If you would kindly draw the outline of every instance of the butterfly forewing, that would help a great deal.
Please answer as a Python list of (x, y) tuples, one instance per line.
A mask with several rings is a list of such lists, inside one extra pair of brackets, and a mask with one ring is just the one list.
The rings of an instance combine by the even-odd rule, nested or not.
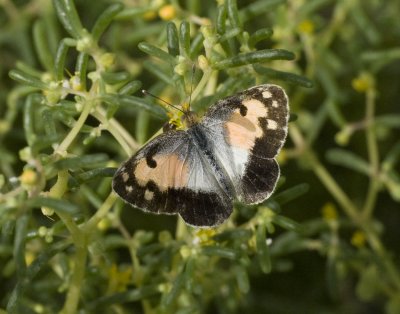
[(194, 144), (192, 139), (186, 131), (172, 131), (161, 135), (153, 140), (145, 146), (122, 166), (116, 173), (113, 180), (113, 189), (120, 197), (130, 204), (146, 211), (155, 213), (174, 214), (179, 213), (188, 224), (195, 226), (211, 226), (221, 223), (228, 218), (232, 210), (232, 201), (221, 188), (211, 169)]

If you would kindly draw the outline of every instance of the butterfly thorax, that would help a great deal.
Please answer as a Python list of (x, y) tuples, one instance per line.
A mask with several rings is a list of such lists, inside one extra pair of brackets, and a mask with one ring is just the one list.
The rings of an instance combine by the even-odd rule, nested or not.
[(195, 112), (191, 111), (187, 111), (182, 115), (181, 119), (182, 125), (183, 125), (185, 129), (187, 129), (198, 123), (200, 120), (198, 116)]
[(234, 194), (234, 189), (231, 183), (227, 180), (228, 176), (223, 164), (216, 157), (215, 148), (211, 142), (212, 142), (209, 137), (207, 129), (200, 123), (196, 123), (189, 129), (188, 129), (187, 133), (192, 142), (196, 147), (198, 152), (200, 152), (203, 159), (204, 165), (207, 165), (207, 169), (212, 172), (218, 184), (222, 191), (229, 200)]

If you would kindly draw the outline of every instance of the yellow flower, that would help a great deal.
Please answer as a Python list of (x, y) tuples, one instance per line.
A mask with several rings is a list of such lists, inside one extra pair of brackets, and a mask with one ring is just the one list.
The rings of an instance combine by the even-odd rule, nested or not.
[(69, 82), (72, 89), (76, 91), (82, 91), (83, 89), (83, 87), (79, 76), (79, 72), (78, 71), (75, 75), (70, 78)]
[(209, 63), (207, 59), (204, 55), (200, 55), (199, 57), (198, 55), (198, 64), (200, 69), (204, 71), (205, 70), (209, 67)]
[(346, 146), (348, 143), (352, 134), (352, 129), (349, 127), (344, 127), (342, 130), (335, 134), (335, 140), (338, 145), (342, 146)]
[(194, 243), (198, 243), (201, 245), (209, 245), (215, 242), (214, 241), (212, 238), (216, 233), (217, 232), (213, 229), (199, 229), (195, 234), (195, 236), (193, 241)]
[(315, 26), (313, 22), (311, 20), (307, 19), (306, 19), (299, 24), (297, 28), (300, 33), (311, 34), (314, 32)]
[(34, 170), (30, 169), (25, 169), (27, 170), (24, 170), (20, 177), (20, 181), (22, 185), (27, 186), (32, 186), (36, 184), (38, 179), (38, 175), (37, 174)]
[(54, 210), (48, 207), (41, 207), (42, 214), (45, 216), (52, 216), (54, 214)]
[(123, 270), (119, 270), (116, 264), (114, 264), (110, 267), (109, 272), (109, 282), (108, 291), (111, 292), (120, 292), (125, 291), (127, 286), (131, 281), (132, 272), (132, 268), (131, 267), (127, 267)]
[(100, 63), (105, 69), (109, 68), (115, 64), (115, 60), (116, 58), (115, 54), (111, 53), (105, 53), (101, 55), (100, 59)]
[(365, 246), (366, 241), (366, 237), (364, 232), (359, 230), (358, 230), (354, 232), (351, 239), (351, 244), (356, 247), (361, 248)]
[(158, 13), (161, 19), (167, 21), (174, 19), (176, 16), (176, 10), (174, 6), (169, 4), (170, 5), (165, 5), (161, 7)]
[(35, 259), (35, 254), (31, 252), (27, 251), (25, 254), (25, 262), (28, 267)]
[(352, 87), (358, 92), (362, 93), (367, 91), (374, 87), (375, 83), (374, 81), (374, 77), (370, 74), (366, 72), (361, 72), (358, 76), (358, 77), (353, 79), (352, 82)]
[(327, 221), (332, 221), (337, 220), (338, 215), (337, 210), (334, 204), (329, 202), (322, 207), (322, 214), (323, 218)]
[(102, 219), (98, 222), (97, 227), (100, 231), (105, 231), (110, 228), (111, 224), (110, 218), (106, 217)]

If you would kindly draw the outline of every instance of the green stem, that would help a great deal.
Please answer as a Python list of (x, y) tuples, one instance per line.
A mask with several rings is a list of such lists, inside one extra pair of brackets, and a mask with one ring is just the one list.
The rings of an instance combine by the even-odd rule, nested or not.
[(77, 313), (77, 309), (79, 304), (81, 289), (84, 277), (87, 255), (86, 238), (83, 237), (83, 233), (82, 235), (80, 243), (75, 243), (76, 251), (71, 281), (69, 287), (63, 309), (61, 310), (60, 314), (73, 314)]
[(94, 228), (95, 228), (102, 218), (104, 218), (114, 204), (117, 198), (115, 194), (112, 191), (107, 198), (101, 206), (97, 211), (86, 223), (84, 227), (84, 232), (89, 233), (93, 232)]
[(90, 101), (86, 101), (83, 108), (82, 112), (79, 118), (76, 122), (74, 126), (67, 135), (62, 142), (57, 148), (54, 153), (56, 155), (64, 155), (68, 148), (79, 133), (85, 122), (90, 113), (90, 111), (92, 107), (92, 102)]
[(304, 146), (304, 139), (301, 133), (295, 125), (293, 125), (290, 130), (294, 142), (300, 151), (304, 151), (308, 159), (313, 166), (313, 170), (316, 175), (341, 206), (344, 211), (353, 221), (357, 225), (362, 229), (368, 238), (368, 242), (376, 255), (382, 260), (388, 276), (394, 285), (396, 290), (400, 290), (400, 275), (396, 267), (391, 260), (389, 255), (386, 252), (381, 242), (374, 229), (370, 226), (369, 222), (360, 215), (358, 209), (339, 186), (330, 174), (310, 149)]
[(104, 112), (101, 108), (97, 108), (95, 112), (92, 113), (93, 116), (102, 123), (105, 127), (114, 137), (122, 147), (128, 156), (131, 156), (139, 147), (139, 146), (129, 133), (118, 123), (118, 121), (113, 118), (108, 121)]
[(374, 124), (375, 104), (375, 98), (376, 94), (374, 89), (372, 88), (367, 92), (366, 107), (366, 118), (365, 118), (367, 127), (366, 134), (368, 153), (371, 171), (370, 181), (368, 191), (363, 210), (363, 214), (365, 218), (370, 217), (374, 208), (378, 192), (379, 186), (379, 155), (376, 136)]
[(360, 222), (360, 216), (358, 213), (357, 207), (354, 204), (340, 187), (334, 179), (326, 169), (319, 161), (311, 149), (307, 146), (304, 138), (301, 132), (294, 123), (289, 130), (291, 137), (297, 148), (299, 152), (305, 154), (308, 159), (313, 166), (312, 169), (328, 190), (332, 194), (336, 200), (341, 206), (347, 215), (351, 218), (356, 222)]
[(357, 207), (354, 204), (348, 197), (344, 191), (340, 187), (331, 175), (326, 169), (319, 161), (317, 157), (310, 151), (306, 152), (306, 153), (313, 166), (313, 170), (317, 176), (328, 190), (332, 194), (336, 200), (341, 206), (345, 212), (351, 219), (358, 224), (360, 223), (360, 216), (358, 213)]
[(74, 242), (78, 242), (76, 241), (80, 239), (79, 238), (81, 233), (81, 231), (74, 221), (73, 219), (70, 215), (59, 212), (58, 215), (67, 228), (70, 233), (72, 237)]
[(367, 224), (364, 224), (363, 229), (368, 239), (368, 242), (373, 250), (379, 257), (387, 271), (388, 275), (388, 279), (392, 281), (397, 291), (400, 291), (400, 275), (396, 267), (385, 250), (379, 238), (376, 234), (375, 230)]
[[(57, 182), (49, 189), (48, 196), (53, 198), (60, 199), (64, 195), (68, 188), (68, 181), (69, 177), (68, 170), (62, 170), (58, 172)], [(58, 211), (58, 215), (65, 225), (73, 238), (81, 232), (77, 225), (75, 223), (70, 215)], [(50, 210), (52, 209), (42, 208), (42, 211)]]
[(208, 82), (213, 72), (214, 71), (210, 68), (207, 68), (204, 73), (200, 81), (193, 92), (192, 93), (192, 98), (191, 96), (192, 102), (200, 93), (200, 92), (204, 90), (204, 88)]

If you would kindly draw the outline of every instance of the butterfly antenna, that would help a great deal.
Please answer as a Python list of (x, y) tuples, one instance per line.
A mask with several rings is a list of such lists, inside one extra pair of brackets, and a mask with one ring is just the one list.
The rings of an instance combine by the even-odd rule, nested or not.
[(193, 89), (193, 83), (195, 71), (195, 63), (194, 65), (193, 63), (192, 68), (191, 82), (190, 84), (191, 88), (190, 86), (189, 102), (189, 109), (190, 111), (191, 101)]
[(145, 95), (151, 96), (152, 97), (158, 100), (159, 100), (164, 103), (181, 112), (185, 114), (185, 112), (179, 108), (175, 106), (161, 98), (151, 93), (146, 90), (142, 90), (142, 93)]

